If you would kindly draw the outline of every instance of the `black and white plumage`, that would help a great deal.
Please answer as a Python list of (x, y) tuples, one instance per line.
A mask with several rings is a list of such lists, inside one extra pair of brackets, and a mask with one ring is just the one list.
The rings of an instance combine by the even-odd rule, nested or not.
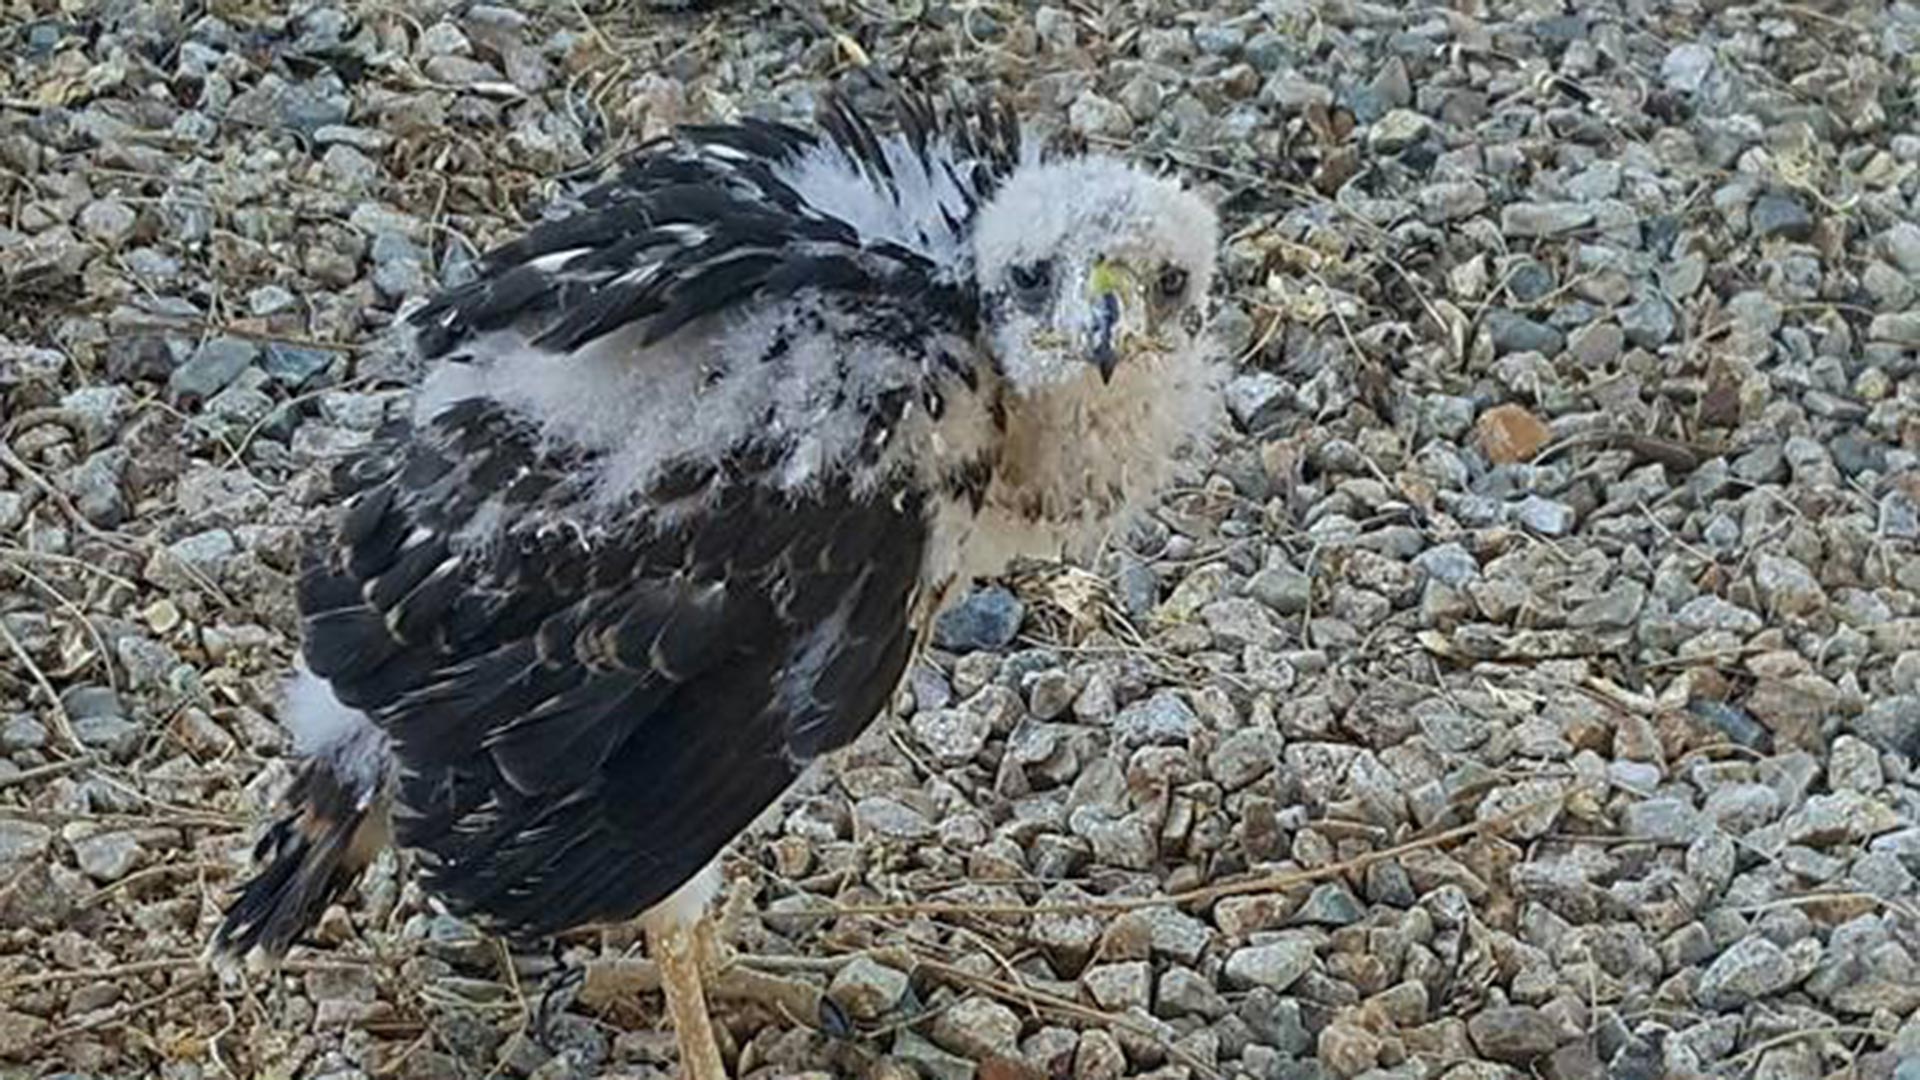
[(898, 133), (884, 134), (837, 100), (814, 131), (760, 121), (688, 129), (643, 150), (576, 210), (489, 254), (478, 277), (414, 311), (420, 351), (433, 363), (410, 416), (335, 471), (338, 518), (310, 547), (299, 587), (305, 646), (285, 710), (303, 756), (289, 814), (260, 844), (265, 869), (245, 888), (215, 936), (217, 951), (282, 953), (388, 838), (419, 853), (428, 888), (456, 911), (526, 936), (679, 907), (688, 919), (707, 903), (715, 857), (823, 753), (850, 742), (886, 704), (925, 621), (950, 583), (1003, 570), (1016, 555), (1084, 557), (1171, 477), (1180, 450), (1210, 433), (1219, 416), (1217, 371), (1199, 342), (1217, 238), (1213, 213), (1175, 185), (1109, 159), (1044, 157), (1005, 112), (900, 104)]

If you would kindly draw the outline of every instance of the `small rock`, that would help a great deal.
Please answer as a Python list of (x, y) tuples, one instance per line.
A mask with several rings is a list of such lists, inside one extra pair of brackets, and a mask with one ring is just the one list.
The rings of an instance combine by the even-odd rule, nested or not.
[[(1100, 941), (1104, 927), (1104, 919), (1089, 911), (1046, 911), (1033, 915), (1028, 935), (1033, 943), (1055, 955), (1056, 966), (1071, 970), (1086, 961)], [(1083, 901), (1086, 894), (1068, 882), (1051, 888), (1044, 896), (1040, 906), (1069, 905)]]
[(1156, 1015), (1171, 1019), (1187, 1016), (1195, 1016), (1210, 1020), (1216, 1020), (1227, 1013), (1228, 1005), (1211, 981), (1185, 967), (1171, 967), (1162, 974), (1158, 984), (1155, 1003)]
[(35, 823), (0, 818), (0, 870), (10, 878), (29, 862), (43, 857), (49, 850), (54, 833), (50, 828)]
[(1223, 973), (1229, 983), (1243, 989), (1264, 987), (1283, 992), (1314, 967), (1316, 951), (1313, 942), (1303, 937), (1290, 937), (1274, 943), (1240, 948), (1228, 956)]
[(1539, 1009), (1522, 1006), (1484, 1008), (1468, 1020), (1468, 1033), (1478, 1051), (1489, 1059), (1520, 1065), (1551, 1053), (1562, 1042), (1558, 1025)]
[(99, 833), (70, 841), (79, 868), (97, 882), (104, 884), (118, 881), (145, 862), (146, 852), (137, 837), (125, 830)]
[(1891, 261), (1909, 276), (1920, 278), (1920, 225), (1910, 221), (1903, 221), (1895, 224), (1880, 236), (1878, 242), (1881, 249)]
[(1383, 1041), (1379, 1036), (1355, 1023), (1339, 1020), (1328, 1025), (1320, 1032), (1317, 1042), (1318, 1060), (1337, 1077), (1355, 1077), (1373, 1070), (1379, 1063), (1384, 1047)]
[(1043, 721), (1056, 719), (1067, 711), (1077, 693), (1072, 677), (1062, 669), (1050, 669), (1036, 674), (1028, 688), (1028, 708), (1035, 718)]
[(1570, 333), (1567, 340), (1567, 352), (1584, 367), (1605, 367), (1618, 359), (1624, 348), (1626, 336), (1620, 326), (1610, 322), (1593, 322), (1579, 327)]
[(1123, 917), (1145, 927), (1150, 950), (1155, 955), (1170, 957), (1185, 964), (1196, 964), (1212, 939), (1213, 933), (1208, 923), (1171, 907), (1153, 907), (1134, 911)]
[(1497, 309), (1486, 313), (1483, 324), (1497, 356), (1518, 352), (1537, 352), (1550, 357), (1559, 353), (1564, 345), (1564, 335), (1553, 327), (1506, 309)]
[(1260, 92), (1262, 100), (1285, 110), (1299, 112), (1316, 106), (1323, 107), (1333, 105), (1335, 98), (1333, 91), (1324, 85), (1288, 74), (1282, 73), (1269, 80)]
[(205, 401), (233, 382), (246, 367), (253, 363), (259, 351), (255, 343), (237, 338), (224, 337), (208, 340), (168, 376), (169, 387), (176, 398)]
[(1200, 613), (1202, 620), (1211, 632), (1218, 647), (1239, 649), (1249, 645), (1270, 650), (1282, 648), (1286, 642), (1268, 609), (1256, 600), (1243, 598), (1227, 598), (1207, 604)]
[(124, 717), (118, 695), (108, 688), (93, 686), (79, 686), (62, 693), (62, 701), (71, 719), (75, 735), (85, 747), (104, 752), (113, 760), (125, 761), (138, 751), (143, 739), (142, 727)]
[(1849, 791), (1869, 795), (1880, 790), (1885, 781), (1878, 751), (1864, 741), (1851, 735), (1840, 735), (1833, 741), (1828, 760), (1828, 787), (1835, 791)]
[(1433, 122), (1424, 115), (1409, 109), (1400, 108), (1390, 110), (1369, 128), (1367, 135), (1369, 147), (1377, 154), (1396, 154), (1424, 138), (1432, 128)]
[(1281, 741), (1277, 733), (1263, 728), (1244, 728), (1226, 737), (1207, 759), (1208, 770), (1213, 779), (1229, 792), (1237, 790), (1267, 774), (1276, 766), (1281, 750)]
[(1049, 50), (1062, 53), (1070, 52), (1077, 46), (1077, 23), (1073, 13), (1051, 6), (1038, 8), (1034, 13), (1033, 20), (1036, 33), (1040, 40)]
[(1504, 404), (1484, 412), (1475, 426), (1480, 449), (1496, 465), (1529, 461), (1552, 438), (1548, 426), (1523, 407), (1515, 404)]
[(1308, 610), (1311, 605), (1313, 586), (1309, 576), (1291, 568), (1267, 568), (1254, 575), (1247, 583), (1248, 594), (1281, 615), (1297, 616)]
[(1353, 893), (1343, 884), (1336, 882), (1326, 882), (1316, 887), (1302, 906), (1289, 920), (1290, 925), (1339, 927), (1352, 925), (1364, 918), (1365, 910)]
[(1536, 495), (1529, 495), (1514, 507), (1512, 514), (1514, 519), (1529, 529), (1543, 536), (1552, 537), (1564, 536), (1571, 532), (1577, 519), (1573, 508), (1563, 503)]
[(117, 199), (101, 199), (88, 204), (81, 212), (78, 221), (82, 231), (88, 236), (110, 249), (117, 250), (133, 236), (138, 217), (131, 208)]
[(360, 192), (369, 189), (379, 180), (381, 173), (380, 166), (356, 147), (343, 143), (337, 143), (327, 148), (322, 159), (323, 168), (342, 190), (350, 192)]
[(15, 1059), (33, 1049), (49, 1025), (44, 1019), (24, 1013), (0, 1009), (0, 1059)]
[(1544, 203), (1517, 202), (1503, 207), (1501, 215), (1501, 229), (1507, 236), (1521, 238), (1545, 238), (1584, 228), (1594, 222), (1594, 212), (1591, 206), (1576, 202)]
[(1814, 226), (1813, 218), (1798, 196), (1779, 193), (1770, 193), (1757, 199), (1749, 214), (1750, 225), (1755, 235), (1763, 239), (1780, 238), (1795, 241), (1804, 241), (1811, 238)]
[(1489, 195), (1483, 185), (1470, 180), (1434, 183), (1422, 188), (1418, 196), (1420, 203), (1430, 216), (1442, 221), (1456, 221), (1471, 217), (1485, 209), (1489, 201)]
[(1268, 372), (1257, 371), (1238, 375), (1228, 382), (1225, 392), (1227, 410), (1244, 430), (1256, 434), (1278, 421), (1295, 400), (1292, 388), (1278, 376)]
[(1132, 134), (1134, 125), (1131, 115), (1125, 107), (1088, 89), (1082, 92), (1068, 109), (1068, 121), (1075, 131), (1083, 135), (1124, 138)]
[(1795, 974), (1792, 963), (1780, 947), (1764, 937), (1753, 936), (1742, 939), (1721, 953), (1700, 977), (1695, 997), (1705, 1006), (1722, 1009), (1734, 1009), (1783, 990), (1794, 982)]
[(959, 652), (999, 650), (1012, 643), (1017, 635), (1025, 614), (1024, 606), (1010, 590), (1000, 586), (992, 586), (975, 592), (939, 616), (934, 627), (934, 644), (941, 648)]
[(1683, 628), (1691, 632), (1722, 631), (1742, 635), (1749, 635), (1758, 632), (1764, 624), (1760, 615), (1713, 595), (1704, 595), (1687, 602), (1676, 614), (1675, 618)]
[(1019, 1017), (1008, 1007), (988, 998), (968, 997), (938, 1014), (933, 1021), (929, 1033), (934, 1043), (947, 1051), (976, 1060), (991, 1056), (1017, 1054), (1021, 1023)]
[(1580, 202), (1593, 202), (1614, 197), (1619, 192), (1622, 181), (1622, 168), (1617, 161), (1599, 161), (1587, 167), (1566, 182), (1567, 193)]
[(861, 827), (885, 838), (907, 840), (923, 840), (934, 834), (934, 828), (922, 813), (895, 799), (885, 796), (872, 796), (859, 800), (854, 806), (854, 819)]
[(836, 973), (827, 992), (854, 1020), (871, 1022), (880, 1018), (895, 1008), (906, 995), (909, 985), (909, 975), (865, 956), (858, 956)]
[(1900, 828), (1905, 822), (1899, 813), (1872, 796), (1853, 790), (1844, 790), (1809, 797), (1802, 808), (1789, 816), (1782, 824), (1785, 843), (1817, 847), (1858, 843)]
[(1868, 335), (1871, 340), (1885, 342), (1910, 348), (1920, 348), (1920, 311), (1901, 311), (1887, 313), (1875, 316), (1869, 325)]
[(913, 716), (911, 724), (915, 738), (943, 765), (954, 766), (965, 764), (979, 754), (984, 747), (991, 732), (988, 718), (971, 708), (946, 708), (920, 711)]
[(1661, 65), (1661, 79), (1668, 88), (1685, 93), (1696, 93), (1701, 90), (1714, 65), (1715, 57), (1711, 46), (1699, 43), (1688, 43), (1672, 47)]
[(290, 390), (297, 390), (329, 367), (334, 355), (328, 351), (278, 342), (267, 344), (259, 364), (265, 373)]
[(1114, 720), (1115, 732), (1126, 746), (1137, 746), (1153, 744), (1184, 745), (1197, 727), (1197, 718), (1185, 700), (1171, 690), (1160, 690), (1146, 699), (1122, 709)]
[(1152, 975), (1150, 964), (1144, 960), (1119, 963), (1103, 964), (1089, 969), (1081, 975), (1081, 982), (1096, 1005), (1105, 1010), (1117, 1012), (1135, 1008), (1147, 1009), (1151, 1001)]
[(1756, 558), (1754, 576), (1763, 601), (1774, 611), (1790, 615), (1809, 615), (1824, 609), (1827, 604), (1826, 594), (1810, 570), (1798, 560), (1782, 555), (1762, 554)]
[(1119, 1080), (1127, 1075), (1127, 1060), (1123, 1049), (1113, 1035), (1103, 1028), (1092, 1028), (1082, 1033), (1073, 1061), (1073, 1080)]
[(1700, 813), (1691, 803), (1679, 798), (1664, 797), (1637, 801), (1629, 804), (1624, 811), (1622, 825), (1627, 835), (1662, 844), (1683, 845), (1693, 842), (1703, 824)]
[(1669, 340), (1676, 330), (1676, 316), (1672, 305), (1656, 291), (1640, 290), (1637, 301), (1619, 312), (1620, 325), (1626, 339), (1636, 346), (1647, 349), (1655, 349)]

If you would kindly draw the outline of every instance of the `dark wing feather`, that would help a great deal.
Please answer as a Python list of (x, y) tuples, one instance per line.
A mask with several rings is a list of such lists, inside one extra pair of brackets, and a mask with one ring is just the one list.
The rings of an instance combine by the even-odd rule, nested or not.
[[(897, 173), (871, 121), (838, 95), (830, 95), (820, 114), (821, 133), (765, 120), (688, 127), (642, 147), (610, 178), (573, 200), (572, 209), (483, 256), (476, 279), (441, 294), (412, 314), (420, 349), (428, 359), (451, 355), (482, 332), (515, 327), (542, 349), (575, 350), (629, 324), (648, 322), (644, 339), (657, 342), (694, 320), (740, 303), (811, 289), (826, 293), (886, 293), (912, 302), (924, 317), (966, 333), (977, 317), (976, 299), (966, 281), (953, 280), (924, 250), (863, 236), (846, 223), (812, 206), (776, 173), (780, 167), (822, 144), (837, 148), (866, 179), (876, 200), (900, 202)], [(944, 209), (919, 224), (922, 242), (936, 232), (963, 237), (970, 216), (1016, 166), (1021, 137), (1012, 111), (991, 105), (975, 108), (905, 96), (892, 104), (903, 133), (930, 173), (950, 177), (965, 204), (958, 217)]]
[[(831, 486), (795, 502), (755, 474), (774, 459), (746, 453), (719, 470), (671, 470), (662, 485), (681, 496), (703, 483), (716, 493), (712, 507), (665, 525), (640, 511), (591, 528), (564, 526), (583, 462), (558, 457), (492, 407), (463, 402), (417, 434), (398, 433), (337, 474), (348, 501), (337, 528), (312, 549), (300, 589), (308, 666), (388, 732), (401, 767), (394, 812), (396, 839), (425, 853), (430, 886), (453, 906), (514, 933), (545, 934), (587, 921), (626, 918), (661, 900), (707, 863), (791, 783), (809, 758), (851, 740), (884, 705), (907, 659), (908, 621), (925, 531), (917, 499), (902, 491), (858, 495)], [(508, 501), (509, 528), (487, 545), (453, 542), (488, 494)]]

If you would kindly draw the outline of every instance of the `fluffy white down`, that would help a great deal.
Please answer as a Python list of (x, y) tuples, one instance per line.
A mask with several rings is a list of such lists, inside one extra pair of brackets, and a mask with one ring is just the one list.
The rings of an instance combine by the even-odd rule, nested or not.
[[(519, 333), (498, 330), (469, 345), (474, 363), (442, 363), (428, 375), (415, 402), (415, 420), (426, 421), (460, 399), (479, 396), (498, 400), (531, 419), (555, 442), (605, 452), (600, 473), (589, 480), (596, 497), (609, 507), (648, 487), (668, 460), (717, 461), (751, 432), (790, 441), (797, 447), (781, 486), (801, 492), (852, 457), (865, 431), (858, 408), (834, 407), (835, 367), (845, 361), (848, 397), (853, 403), (920, 381), (918, 366), (876, 343), (848, 348), (834, 326), (850, 316), (821, 308), (813, 297), (747, 309), (704, 320), (652, 347), (639, 347), (642, 325), (624, 328), (569, 354), (534, 349)], [(778, 363), (759, 363), (777, 337), (808, 309), (827, 319), (828, 333), (789, 332), (790, 347)]]
[[(1111, 384), (1104, 386), (1090, 375), (1009, 411), (1009, 433), (982, 511), (976, 516), (965, 503), (951, 500), (935, 508), (924, 580), (934, 584), (1002, 573), (1016, 558), (1061, 558), (1082, 563), (1091, 560), (1116, 529), (1184, 473), (1196, 470), (1199, 461), (1191, 451), (1208, 445), (1227, 421), (1220, 390), (1228, 370), (1224, 364), (1195, 356), (1140, 359), (1117, 370)], [(1043, 513), (1036, 518), (1026, 511), (1037, 502)]]
[(300, 756), (320, 759), (362, 795), (362, 806), (369, 805), (384, 783), (391, 760), (387, 736), (363, 713), (341, 704), (328, 683), (310, 672), (303, 661), (296, 661), (294, 673), (286, 684), (282, 715), (284, 725), (294, 737), (295, 749)]
[(1218, 241), (1217, 218), (1203, 202), (1168, 179), (1157, 178), (1117, 159), (1093, 156), (1031, 166), (1014, 172), (982, 211), (973, 233), (973, 248), (980, 275), (991, 283), (1007, 268), (1062, 251), (1098, 252), (1111, 256), (1143, 256), (1194, 268), (1196, 292), (1204, 296), (1209, 291)]

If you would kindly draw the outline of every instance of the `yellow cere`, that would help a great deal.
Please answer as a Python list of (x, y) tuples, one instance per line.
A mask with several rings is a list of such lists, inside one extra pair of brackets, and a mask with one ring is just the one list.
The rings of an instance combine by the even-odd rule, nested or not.
[(1101, 259), (1094, 263), (1088, 277), (1088, 298), (1098, 298), (1111, 293), (1118, 294), (1123, 301), (1132, 299), (1134, 276), (1122, 263)]

